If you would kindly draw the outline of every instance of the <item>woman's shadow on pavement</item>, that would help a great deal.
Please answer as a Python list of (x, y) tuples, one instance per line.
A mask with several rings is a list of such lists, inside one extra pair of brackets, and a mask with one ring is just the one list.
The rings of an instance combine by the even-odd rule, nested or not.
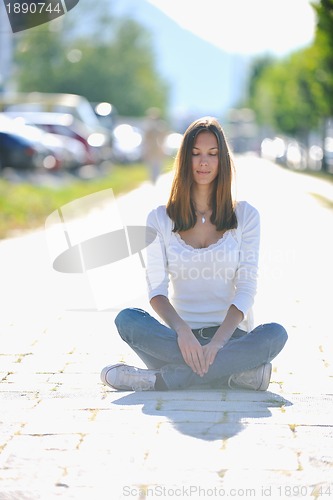
[(292, 405), (292, 403), (279, 395), (272, 392), (260, 392), (241, 390), (219, 390), (210, 389), (200, 390), (137, 392), (131, 393), (112, 401), (113, 405), (130, 406), (142, 406), (143, 414), (153, 416), (161, 429), (163, 425), (171, 426), (179, 432), (185, 435), (208, 441), (227, 439), (239, 433), (250, 423), (266, 423), (272, 416), (271, 408), (283, 412), (285, 407)]

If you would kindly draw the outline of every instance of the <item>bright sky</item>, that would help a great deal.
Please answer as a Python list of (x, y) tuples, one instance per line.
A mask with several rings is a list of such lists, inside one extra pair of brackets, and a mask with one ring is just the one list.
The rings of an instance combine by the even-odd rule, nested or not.
[(153, 5), (158, 8), (175, 21), (181, 26), (220, 48), (227, 51), (248, 54), (254, 54), (268, 52), (278, 55), (282, 55), (310, 44), (313, 39), (315, 27), (315, 14), (309, 0), (172, 0), (147, 0)]

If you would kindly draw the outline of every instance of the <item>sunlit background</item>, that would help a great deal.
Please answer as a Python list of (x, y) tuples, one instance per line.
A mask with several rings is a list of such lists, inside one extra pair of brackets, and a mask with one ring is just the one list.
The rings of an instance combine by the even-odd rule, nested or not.
[[(321, 0), (270, 0), (209, 0), (205, 2), (157, 0), (80, 0), (79, 4), (68, 13), (40, 26), (12, 34), (4, 3), (0, 3), (0, 124), (2, 135), (0, 163), (3, 177), (8, 180), (27, 180), (27, 170), (40, 173), (57, 174), (57, 181), (75, 179), (90, 180), (107, 174), (118, 165), (146, 165), (144, 136), (147, 132), (149, 109), (159, 110), (160, 125), (165, 131), (162, 147), (168, 166), (172, 163), (183, 133), (190, 122), (202, 115), (214, 115), (222, 122), (234, 153), (250, 153), (298, 170), (333, 172), (333, 104), (332, 23), (328, 5)], [(38, 127), (40, 140), (32, 142), (32, 127)], [(36, 175), (29, 175), (29, 182), (36, 181)], [(47, 182), (55, 184), (54, 174)]]

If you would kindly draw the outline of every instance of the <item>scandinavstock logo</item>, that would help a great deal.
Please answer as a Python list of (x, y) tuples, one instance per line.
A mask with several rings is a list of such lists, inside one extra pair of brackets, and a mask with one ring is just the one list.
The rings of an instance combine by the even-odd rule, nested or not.
[[(46, 237), (53, 269), (62, 275), (62, 285), (63, 295), (70, 294), (69, 301), (73, 301), (73, 287), (75, 278), (84, 275), (93, 297), (96, 310), (102, 310), (121, 305), (145, 293), (146, 287), (146, 273), (147, 249), (150, 245), (154, 245), (155, 253), (159, 251), (160, 245), (155, 229), (142, 225), (132, 225), (133, 215), (133, 208), (123, 204), (119, 205), (111, 188), (76, 199), (62, 206), (48, 216), (45, 222)], [(164, 276), (162, 272), (160, 282), (162, 282)]]
[(44, 2), (36, 0), (31, 1), (31, 0), (24, 1), (20, 0), (4, 0), (5, 7), (13, 33), (15, 33), (29, 29), (49, 22), (57, 18), (62, 16), (75, 7), (79, 2), (79, 0), (48, 0)]

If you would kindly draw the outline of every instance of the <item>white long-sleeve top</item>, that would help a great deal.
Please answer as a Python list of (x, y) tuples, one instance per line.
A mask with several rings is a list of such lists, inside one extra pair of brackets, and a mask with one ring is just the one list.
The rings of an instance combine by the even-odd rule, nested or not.
[(227, 230), (217, 242), (205, 248), (196, 249), (184, 242), (178, 233), (172, 232), (173, 223), (166, 213), (166, 206), (160, 206), (149, 213), (146, 226), (153, 228), (157, 236), (147, 249), (147, 279), (149, 300), (158, 295), (166, 296), (182, 318), (192, 329), (220, 325), (223, 321), (229, 308), (233, 303), (244, 315), (244, 319), (238, 327), (249, 332), (254, 328), (252, 309), (257, 287), (257, 281), (260, 228), (259, 212), (246, 201), (239, 201), (235, 208), (238, 224), (237, 229)]

